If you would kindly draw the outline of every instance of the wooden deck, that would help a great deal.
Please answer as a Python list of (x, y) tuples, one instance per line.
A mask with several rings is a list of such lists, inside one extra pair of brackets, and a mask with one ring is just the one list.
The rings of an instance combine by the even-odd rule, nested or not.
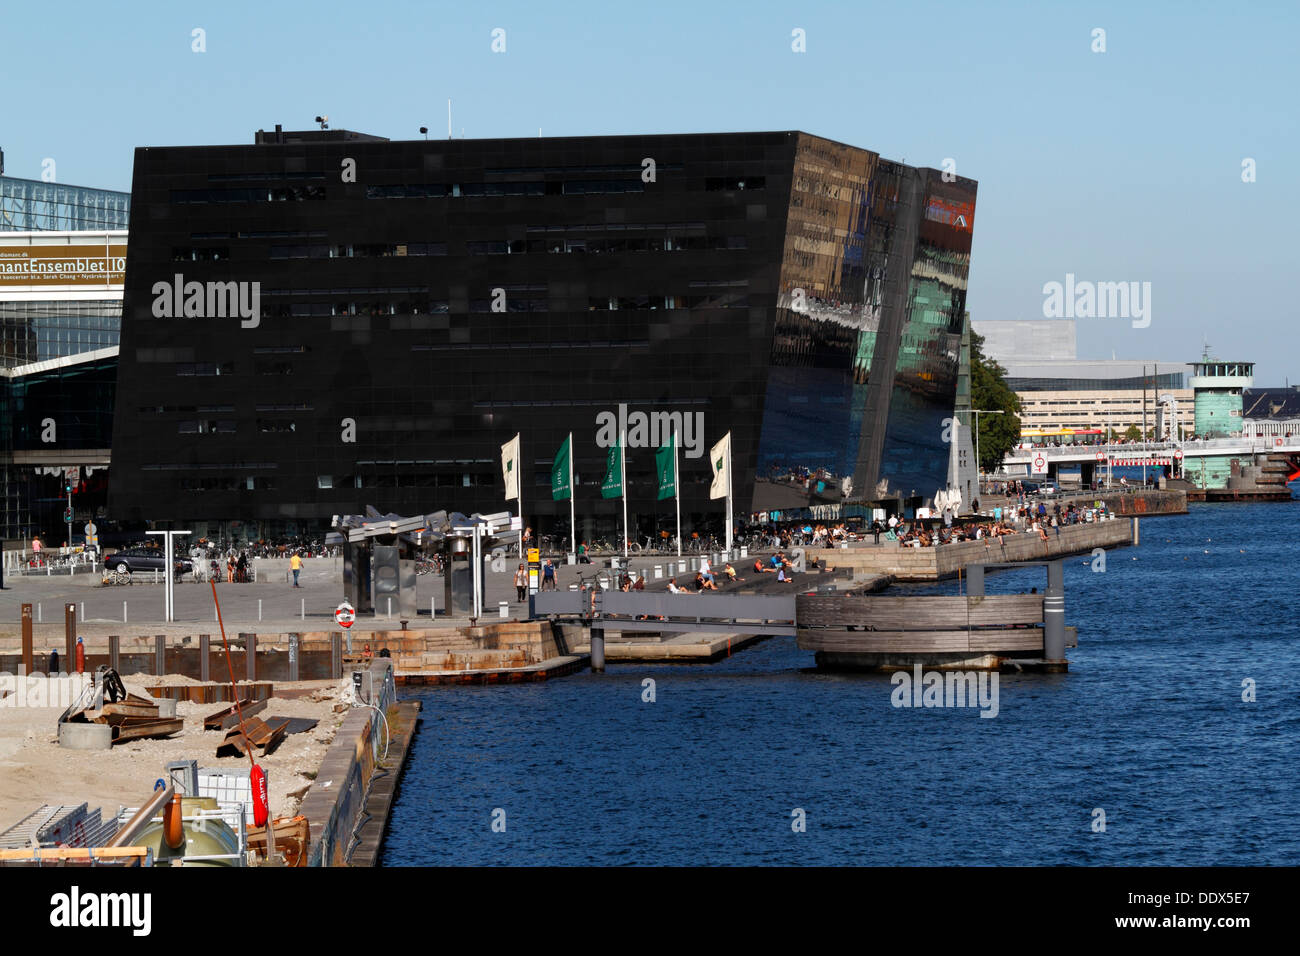
[[(811, 595), (798, 597), (798, 647), (817, 652), (819, 664), (851, 663), (860, 666), (897, 666), (905, 659), (938, 655), (932, 663), (984, 660), (984, 666), (998, 666), (1000, 658), (1044, 655), (1044, 595), (1023, 595), (904, 597), (861, 595)], [(1070, 640), (1072, 629), (1067, 629), (1067, 647), (1078, 642)]]

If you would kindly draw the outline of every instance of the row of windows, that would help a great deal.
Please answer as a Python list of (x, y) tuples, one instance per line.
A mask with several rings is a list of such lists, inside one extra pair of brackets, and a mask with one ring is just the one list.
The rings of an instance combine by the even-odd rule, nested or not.
[[(606, 195), (644, 192), (646, 183), (639, 177), (630, 179), (613, 179), (484, 183), (441, 183), (368, 185), (365, 191), (366, 199), (420, 199), (437, 198), (569, 195)], [(322, 200), (327, 197), (324, 185), (245, 187), (171, 190), (171, 202), (181, 204), (235, 203)], [(765, 176), (706, 177), (705, 191), (751, 191), (765, 189)], [(228, 179), (211, 181), (239, 181), (249, 178), (269, 178), (260, 176), (233, 176)], [(323, 175), (303, 175), (304, 179), (324, 179)], [(293, 178), (288, 175), (277, 178)]]
[(271, 246), (269, 259), (334, 258), (364, 258), (442, 256), (447, 255), (447, 243), (392, 243), (311, 245), (303, 244)]
[[(177, 423), (177, 434), (234, 434), (237, 429), (235, 420), (219, 419), (221, 420), (182, 420)], [(296, 431), (295, 422), (278, 420), (257, 419), (256, 426), (259, 433), (291, 433)]]
[(689, 236), (672, 234), (663, 237), (573, 238), (551, 237), (543, 239), (466, 241), (466, 252), (470, 255), (497, 255), (577, 253), (582, 254), (616, 254), (626, 252), (648, 252), (726, 250), (747, 250), (747, 237), (743, 235), (723, 236)]
[(305, 186), (240, 188), (222, 189), (188, 189), (171, 191), (171, 202), (177, 204), (273, 202), (316, 200), (326, 200), (326, 191), (324, 186)]
[(279, 238), (326, 238), (328, 234), (325, 230), (269, 230), (249, 231), (242, 230), (235, 232), (213, 232), (191, 233), (191, 240), (216, 240), (239, 239)]
[(181, 477), (180, 486), (183, 491), (196, 492), (205, 492), (212, 491), (223, 492), (248, 491), (275, 491), (278, 483), (275, 478), (246, 476), (237, 478), (233, 477)]
[[(388, 301), (317, 303), (280, 303), (263, 305), (262, 318), (365, 316), (375, 317), (394, 316), (448, 315), (452, 312), (448, 300), (405, 299)], [(764, 307), (770, 305), (770, 296), (734, 291), (679, 295), (653, 294), (588, 297), (587, 311), (675, 310)], [(503, 301), (490, 298), (475, 298), (468, 301), (468, 314), (513, 313), (544, 313), (553, 311), (546, 296), (507, 294)]]
[(139, 406), (137, 410), (138, 414), (200, 413), (218, 413), (234, 411), (234, 405), (210, 405), (206, 406)]
[[(573, 238), (553, 237), (534, 239), (466, 241), (466, 254), (475, 255), (567, 254), (614, 254), (633, 252), (744, 250), (748, 248), (746, 236), (690, 236), (671, 233), (665, 236), (601, 238)], [(445, 256), (449, 253), (447, 243), (316, 244), (271, 245), (270, 260)], [(229, 247), (172, 247), (172, 261), (224, 261), (230, 258)]]
[(544, 182), (538, 181), (495, 183), (479, 183), (374, 185), (366, 187), (366, 199), (472, 198), (513, 196), (596, 195), (645, 192), (645, 184), (638, 178), (625, 180), (581, 180)]
[(373, 287), (369, 288), (357, 287), (350, 288), (292, 289), (266, 289), (261, 292), (262, 297), (327, 295), (342, 296), (429, 293), (429, 288), (426, 286), (420, 287)]
[(208, 174), (208, 182), (252, 182), (268, 180), (273, 181), (281, 180), (286, 181), (322, 181), (326, 178), (324, 172), (265, 172), (218, 174)]

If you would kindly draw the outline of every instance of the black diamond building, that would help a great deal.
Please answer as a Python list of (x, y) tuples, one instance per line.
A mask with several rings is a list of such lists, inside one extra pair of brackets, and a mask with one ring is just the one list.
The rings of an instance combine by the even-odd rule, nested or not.
[(108, 509), (116, 520), (178, 522), (218, 535), (239, 526), (266, 535), (310, 532), (369, 504), (394, 512), (506, 510), (499, 446), (521, 433), (525, 519), (541, 531), (567, 528), (568, 502), (550, 500), (550, 468), (560, 443), (573, 433), (580, 535), (616, 535), (620, 503), (599, 496), (607, 452), (599, 443), (602, 422), (628, 422), (628, 508), (642, 537), (672, 521), (672, 501), (656, 501), (653, 433), (636, 422), (682, 421), (681, 500), (684, 527), (721, 530), (722, 502), (709, 500), (708, 448), (732, 433), (736, 514), (846, 515), (881, 502), (921, 504), (945, 486), (949, 457), (943, 419), (952, 416), (974, 220), (976, 183), (800, 132), (395, 142), (342, 130), (293, 132), (257, 132), (254, 145), (150, 148), (136, 150)]

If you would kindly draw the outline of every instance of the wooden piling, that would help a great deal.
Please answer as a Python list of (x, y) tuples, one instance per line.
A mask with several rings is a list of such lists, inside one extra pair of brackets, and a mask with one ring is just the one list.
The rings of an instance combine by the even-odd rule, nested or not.
[(21, 642), (22, 663), (24, 675), (30, 675), (33, 671), (34, 664), (33, 651), (33, 605), (25, 602), (21, 607)]

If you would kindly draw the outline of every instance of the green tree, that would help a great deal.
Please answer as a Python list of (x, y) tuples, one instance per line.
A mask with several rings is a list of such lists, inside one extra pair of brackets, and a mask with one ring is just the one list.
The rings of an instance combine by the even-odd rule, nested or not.
[(1130, 425), (1124, 433), (1125, 438), (1130, 441), (1138, 441), (1141, 437), (1140, 429), (1135, 425)]
[(1021, 427), (1019, 399), (1006, 383), (1004, 367), (983, 353), (983, 337), (971, 331), (971, 399), (973, 408), (981, 411), (1000, 410), (1004, 414), (975, 416), (981, 469), (991, 471), (998, 468), (1007, 454), (1019, 440)]

